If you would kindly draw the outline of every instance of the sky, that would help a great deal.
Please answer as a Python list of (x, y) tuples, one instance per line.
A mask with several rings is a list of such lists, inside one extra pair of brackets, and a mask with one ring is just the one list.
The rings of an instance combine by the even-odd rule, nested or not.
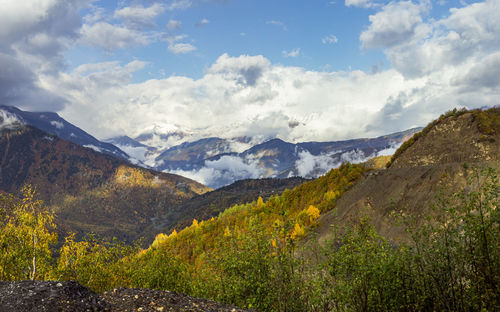
[(0, 104), (11, 105), (27, 110), (58, 112), (65, 119), (101, 139), (119, 135), (135, 136), (152, 130), (160, 132), (183, 131), (201, 137), (217, 136), (227, 138), (246, 136), (269, 138), (277, 137), (290, 142), (338, 140), (382, 135), (426, 124), (449, 109), (486, 107), (500, 105), (500, 0), (466, 1), (280, 0), (190, 0), (99, 1), (87, 0), (0, 0)]

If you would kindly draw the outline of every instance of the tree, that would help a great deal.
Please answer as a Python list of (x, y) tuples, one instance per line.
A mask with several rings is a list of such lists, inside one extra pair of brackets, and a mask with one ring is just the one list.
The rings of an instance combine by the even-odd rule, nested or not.
[(21, 193), (21, 198), (16, 200), (13, 196), (0, 195), (0, 200), (4, 219), (0, 233), (0, 253), (1, 279), (6, 280), (19, 280), (28, 278), (33, 280), (43, 278), (49, 275), (52, 256), (50, 246), (57, 241), (57, 235), (55, 232), (54, 215), (44, 206), (42, 201), (36, 198), (36, 190), (32, 187), (28, 185), (22, 188)]

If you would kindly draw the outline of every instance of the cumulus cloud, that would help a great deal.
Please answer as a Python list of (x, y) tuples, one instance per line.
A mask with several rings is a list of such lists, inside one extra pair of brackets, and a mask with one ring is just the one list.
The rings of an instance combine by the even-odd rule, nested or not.
[(325, 44), (333, 44), (338, 42), (338, 38), (334, 35), (330, 34), (331, 35), (328, 35), (322, 38), (322, 43)]
[(197, 25), (194, 25), (198, 27), (209, 24), (211, 22), (208, 19), (204, 18), (202, 20), (195, 24)]
[[(495, 73), (499, 69), (500, 25), (497, 21), (500, 0), (486, 0), (450, 10), (450, 15), (437, 20), (425, 18), (426, 2), (417, 6), (409, 2), (390, 3), (369, 19), (372, 23), (360, 37), (365, 48), (383, 48), (394, 69), (403, 75), (406, 81), (413, 84), (413, 88), (395, 93), (388, 98), (383, 108), (376, 114), (374, 120), (366, 129), (390, 131), (405, 125), (424, 125), (420, 120), (430, 120), (445, 111), (455, 107), (476, 107), (497, 105), (499, 99), (500, 89), (498, 77)], [(396, 14), (403, 6), (408, 8), (407, 21), (402, 21)], [(399, 27), (404, 31), (394, 31)]]
[(56, 111), (62, 109), (66, 102), (63, 98), (58, 96), (53, 93), (48, 91), (41, 86), (40, 80), (36, 73), (31, 69), (23, 65), (20, 60), (12, 56), (6, 54), (0, 53), (0, 103), (6, 105), (10, 105), (32, 110), (52, 110)]
[(169, 31), (172, 32), (173, 32), (180, 29), (181, 25), (181, 22), (176, 20), (169, 20), (166, 26)]
[(290, 57), (294, 58), (299, 56), (300, 54), (300, 48), (295, 48), (297, 49), (294, 49), (288, 52), (284, 50), (282, 52), (283, 56), (288, 58)]
[(422, 6), (409, 2), (392, 2), (384, 7), (380, 12), (369, 16), (370, 24), (369, 28), (361, 34), (360, 39), (364, 48), (369, 48), (392, 47), (412, 40), (417, 33), (418, 27), (422, 22)]
[[(426, 82), (420, 80), (408, 81), (397, 71), (389, 70), (368, 74), (361, 71), (345, 72), (322, 72), (308, 71), (301, 68), (273, 64), (263, 56), (242, 56), (234, 57), (224, 54), (207, 70), (204, 76), (198, 79), (176, 76), (131, 84), (131, 69), (115, 63), (95, 65), (94, 71), (78, 69), (53, 81), (52, 85), (73, 104), (62, 112), (63, 116), (78, 123), (83, 129), (94, 129), (95, 135), (108, 137), (115, 133), (137, 135), (152, 124), (163, 125), (175, 125), (184, 130), (198, 133), (202, 136), (217, 136), (227, 138), (245, 136), (277, 137), (292, 142), (317, 140), (324, 141), (348, 138), (374, 136), (425, 124), (432, 118), (449, 108), (457, 102), (441, 101), (436, 105), (433, 96), (413, 91), (426, 88)], [(413, 110), (404, 108), (427, 98), (430, 103), (422, 108), (425, 114), (420, 112), (417, 104)], [(384, 121), (393, 116), (400, 122), (392, 124)], [(448, 96), (439, 89), (432, 89), (433, 93)], [(384, 107), (389, 103), (394, 103), (391, 111)], [(427, 107), (437, 106), (425, 113)], [(404, 94), (399, 99), (397, 104), (398, 94)]]
[[(426, 6), (408, 3), (402, 4), (390, 4), (380, 12), (376, 14), (368, 30), (361, 35), (361, 39), (365, 48), (384, 48), (387, 55), (393, 66), (407, 77), (412, 78), (421, 77), (454, 67), (455, 74), (460, 74), (476, 64), (482, 63), (489, 54), (497, 52), (500, 47), (500, 25), (497, 21), (497, 13), (500, 8), (500, 0), (486, 0), (486, 1), (469, 5), (462, 8), (451, 9), (449, 16), (439, 20), (430, 19), (423, 22), (417, 11), (426, 11)], [(401, 5), (409, 7), (408, 22), (401, 21), (396, 15), (391, 16)], [(387, 39), (394, 32), (397, 39)], [(400, 26), (404, 31), (392, 31)]]
[(148, 7), (140, 6), (142, 5), (124, 7), (115, 11), (114, 16), (115, 18), (123, 20), (125, 24), (133, 28), (141, 28), (155, 25), (154, 24), (154, 19), (159, 15), (165, 11), (166, 7), (162, 4), (157, 2)]
[(169, 50), (170, 51), (175, 54), (184, 54), (189, 53), (196, 50), (196, 48), (194, 45), (187, 43), (173, 43), (175, 44), (170, 44), (168, 48)]
[(192, 6), (192, 1), (190, 0), (170, 0), (169, 2), (168, 0), (165, 8), (170, 11), (186, 9)]
[[(100, 137), (108, 137), (117, 134), (137, 135), (153, 124), (164, 126), (175, 125), (181, 129), (205, 136), (235, 137), (248, 136), (278, 137), (291, 142), (316, 140), (323, 141), (380, 135), (425, 124), (445, 111), (458, 106), (472, 108), (498, 104), (500, 97), (498, 75), (500, 43), (499, 0), (488, 0), (453, 9), (444, 17), (432, 20), (427, 14), (427, 6), (410, 2), (391, 2), (385, 6), (374, 6), (375, 11), (360, 39), (364, 48), (383, 49), (393, 67), (371, 73), (360, 71), (319, 72), (297, 67), (274, 64), (262, 55), (222, 55), (207, 67), (203, 75), (195, 79), (175, 75), (161, 79), (154, 79), (132, 84), (132, 74), (147, 64), (138, 60), (124, 64), (112, 62), (83, 65), (68, 71), (64, 66), (64, 54), (71, 45), (86, 43), (95, 47), (111, 50), (165, 40), (173, 50), (180, 52), (193, 51), (194, 45), (185, 42), (187, 36), (183, 34), (161, 34), (132, 25), (126, 19), (140, 21), (139, 13), (146, 14), (148, 7), (136, 11), (136, 15), (126, 11), (110, 16), (98, 9), (91, 9), (91, 15), (82, 20), (79, 11), (93, 1), (46, 0), (35, 6), (14, 0), (4, 2), (0, 14), (0, 102), (27, 109), (54, 110), (72, 122)], [(163, 1), (164, 11), (190, 7), (192, 1)], [(269, 25), (286, 26), (278, 21), (270, 21)]]
[(461, 77), (460, 77), (454, 82), (458, 85), (464, 86), (467, 88), (483, 88), (498, 89), (500, 86), (500, 52), (489, 55), (483, 59), (481, 63), (475, 64)]
[(375, 6), (375, 4), (373, 0), (345, 0), (345, 6), (349, 7), (350, 6), (358, 7), (367, 8)]
[(235, 79), (238, 83), (250, 86), (254, 86), (259, 78), (261, 77), (265, 70), (270, 67), (270, 62), (262, 56), (252, 56), (244, 55), (237, 57), (231, 57), (227, 54), (224, 54), (218, 58), (215, 64), (210, 67), (209, 73), (219, 75), (231, 80)]
[(152, 41), (152, 37), (140, 31), (133, 30), (123, 26), (115, 25), (105, 22), (100, 22), (90, 25), (86, 24), (82, 26), (81, 35), (82, 35), (81, 42), (90, 46), (102, 48), (106, 50), (110, 50), (121, 49), (133, 46), (146, 45)]
[(2, 104), (15, 105), (27, 109), (39, 110), (43, 109), (60, 110), (65, 103), (63, 99), (47, 91), (44, 87), (44, 76), (49, 75), (55, 75), (64, 65), (64, 52), (79, 35), (78, 31), (81, 24), (81, 18), (78, 13), (80, 9), (88, 5), (88, 1), (66, 1), (52, 0), (42, 1), (33, 6), (32, 2), (8, 0), (2, 2), (2, 8), (0, 12), (0, 100)]

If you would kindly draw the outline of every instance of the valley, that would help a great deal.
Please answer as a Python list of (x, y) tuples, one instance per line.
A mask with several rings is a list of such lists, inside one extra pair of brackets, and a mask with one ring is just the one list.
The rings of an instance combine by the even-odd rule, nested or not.
[[(19, 122), (4, 123), (1, 134), (0, 148), (3, 152), (1, 178), (3, 193), (21, 194), (16, 197), (2, 197), (2, 206), (7, 217), (0, 238), (5, 241), (32, 227), (41, 243), (33, 249), (39, 254), (37, 269), (29, 265), (30, 249), (11, 249), (16, 245), (4, 245), (3, 279), (14, 280), (23, 278), (22, 266), (40, 279), (75, 280), (98, 293), (118, 287), (137, 287), (174, 291), (263, 311), (316, 311), (316, 304), (336, 312), (335, 305), (352, 306), (353, 311), (362, 310), (365, 303), (385, 310), (392, 310), (408, 300), (412, 310), (425, 310), (428, 304), (438, 310), (451, 303), (457, 307), (481, 306), (488, 311), (500, 301), (495, 290), (499, 276), (498, 223), (500, 152), (500, 109), (492, 108), (487, 110), (454, 110), (445, 114), (405, 141), (391, 157), (381, 155), (365, 163), (345, 163), (314, 179), (292, 178), (243, 180), (215, 190), (183, 177), (136, 166), (125, 161), (75, 144)], [(30, 213), (26, 207), (41, 207), (39, 202), (32, 202), (35, 194), (21, 186), (28, 181), (36, 186), (48, 209), (36, 208)], [(463, 287), (466, 280), (476, 286), (461, 293), (459, 303), (448, 291), (443, 293), (438, 290)], [(51, 260), (50, 246), (55, 244), (54, 226), (61, 238), (56, 262)], [(45, 221), (39, 225), (23, 221), (23, 212)], [(376, 291), (384, 296), (369, 295), (366, 303), (355, 294), (364, 291)], [(267, 142), (266, 150), (284, 144), (279, 139)], [(447, 253), (453, 255), (454, 263), (442, 268)], [(336, 144), (369, 144), (369, 139)], [(140, 236), (147, 238), (146, 243), (131, 245)], [(310, 143), (308, 148), (322, 149), (322, 145)], [(476, 297), (476, 289), (489, 295)], [(469, 249), (469, 241), (480, 249)], [(403, 273), (407, 280), (394, 279)], [(90, 231), (100, 236), (83, 236)], [(421, 286), (428, 283), (425, 294)]]

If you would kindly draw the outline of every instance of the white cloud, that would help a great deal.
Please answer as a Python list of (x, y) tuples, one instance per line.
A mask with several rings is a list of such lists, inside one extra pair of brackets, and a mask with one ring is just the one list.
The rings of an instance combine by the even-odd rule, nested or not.
[(10, 105), (15, 105), (25, 109), (31, 109), (60, 110), (65, 104), (65, 100), (58, 96), (47, 91), (44, 84), (44, 76), (49, 75), (54, 75), (65, 66), (64, 53), (79, 36), (78, 30), (81, 24), (80, 9), (88, 5), (87, 0), (73, 1), (47, 0), (34, 3), (27, 1), (4, 0), (1, 4), (0, 17), (0, 103)]
[[(250, 135), (277, 136), (287, 141), (330, 140), (379, 135), (425, 124), (443, 112), (457, 106), (479, 107), (498, 104), (500, 100), (498, 77), (500, 43), (499, 0), (488, 0), (451, 10), (447, 16), (434, 20), (426, 16), (426, 7), (408, 2), (393, 2), (378, 8), (361, 38), (364, 48), (381, 48), (393, 65), (391, 69), (370, 73), (359, 71), (320, 72), (271, 63), (266, 57), (244, 55), (233, 57), (223, 53), (197, 80), (176, 75), (132, 84), (132, 74), (147, 64), (138, 60), (125, 64), (114, 62), (82, 65), (70, 71), (64, 68), (64, 53), (71, 45), (83, 43), (112, 50), (159, 41), (159, 33), (140, 31), (103, 15), (103, 11), (93, 10), (83, 27), (80, 9), (89, 5), (89, 1), (45, 0), (36, 6), (17, 1), (7, 1), (0, 12), (0, 102), (28, 109), (59, 111), (68, 120), (100, 137), (107, 137), (117, 134), (136, 135), (154, 124), (165, 126), (173, 125), (203, 136), (232, 137)], [(181, 42), (188, 36), (180, 34), (163, 38), (175, 51), (193, 50), (193, 45)], [(163, 2), (166, 10), (185, 8), (191, 5), (190, 1)], [(282, 27), (283, 23), (270, 23)]]
[(270, 66), (270, 62), (262, 56), (254, 56), (242, 55), (238, 57), (231, 57), (227, 54), (223, 54), (217, 59), (216, 63), (211, 66), (208, 72), (211, 74), (219, 75), (224, 78), (231, 81), (235, 81), (240, 84), (251, 86), (255, 85), (257, 81)]
[[(275, 65), (262, 56), (247, 56), (231, 57), (224, 53), (210, 68), (202, 78), (196, 80), (186, 77), (174, 76), (159, 80), (151, 80), (137, 84), (130, 84), (131, 72), (117, 64), (97, 65), (94, 72), (78, 68), (70, 74), (63, 75), (61, 80), (55, 80), (52, 85), (73, 104), (63, 112), (64, 116), (86, 129), (94, 129), (94, 134), (108, 137), (115, 133), (136, 135), (153, 123), (160, 125), (177, 125), (183, 129), (199, 133), (203, 136), (218, 136), (228, 138), (247, 135), (277, 136), (288, 141), (331, 140), (341, 138), (367, 136), (365, 128), (393, 94), (412, 89), (419, 84), (405, 82), (402, 76), (393, 70), (370, 75), (359, 71), (350, 73), (331, 73), (308, 71), (300, 68)], [(291, 121), (295, 122), (293, 127), (288, 126)]]
[(51, 121), (50, 124), (54, 126), (58, 129), (60, 129), (64, 128), (64, 124), (62, 122), (58, 121)]
[(328, 35), (322, 38), (322, 43), (325, 44), (333, 44), (338, 42), (338, 38), (334, 35), (330, 34), (331, 35)]
[(297, 169), (297, 175), (303, 177), (310, 177), (314, 178), (324, 174), (329, 170), (339, 167), (343, 163), (347, 162), (354, 163), (361, 163), (376, 155), (365, 155), (363, 151), (359, 150), (349, 150), (351, 151), (339, 152), (332, 152), (325, 154), (313, 155), (307, 151), (302, 151), (298, 154), (299, 158), (296, 162), (295, 165)]
[(387, 148), (378, 152), (376, 156), (388, 156), (393, 155), (396, 151), (401, 145), (403, 143), (397, 143), (399, 144), (394, 144)]
[(349, 7), (350, 6), (366, 8), (369, 8), (375, 6), (375, 4), (373, 0), (345, 0), (345, 6)]
[(175, 54), (184, 54), (189, 53), (196, 50), (196, 48), (195, 46), (188, 43), (172, 43), (174, 44), (170, 44), (168, 48), (169, 50), (170, 51)]
[(218, 188), (231, 183), (237, 180), (254, 178), (260, 178), (263, 172), (260, 168), (258, 168), (256, 163), (247, 162), (236, 156), (222, 156), (220, 159), (212, 161), (205, 161), (205, 165), (199, 169), (189, 171), (185, 170), (177, 170), (169, 171), (167, 172), (178, 174), (187, 177), (214, 188)]
[(282, 52), (283, 56), (289, 58), (287, 57), (291, 57), (293, 58), (298, 57), (300, 54), (300, 48), (296, 48), (294, 49), (289, 52), (288, 52), (284, 50)]
[(197, 28), (198, 27), (209, 24), (211, 22), (208, 19), (204, 18), (202, 20), (197, 23), (196, 24)]
[(169, 31), (172, 32), (180, 29), (182, 23), (180, 21), (174, 20), (169, 20), (166, 26)]
[[(409, 78), (428, 76), (446, 69), (450, 70), (450, 75), (460, 75), (475, 64), (482, 63), (489, 54), (497, 52), (500, 48), (500, 25), (497, 21), (500, 4), (500, 0), (486, 0), (486, 1), (469, 5), (462, 8), (450, 10), (450, 15), (440, 20), (422, 20), (421, 13), (428, 9), (424, 3), (418, 6), (408, 2), (400, 3), (391, 3), (371, 18), (372, 24), (360, 37), (365, 48), (384, 48), (387, 55), (394, 67)], [(403, 7), (408, 8), (406, 21), (402, 20), (396, 13)]]
[(126, 7), (119, 9), (114, 12), (114, 17), (122, 20), (128, 25), (135, 28), (141, 28), (145, 26), (150, 26), (154, 25), (154, 19), (165, 11), (166, 7), (159, 3), (155, 3), (148, 7), (144, 7), (140, 5), (136, 6), (132, 6)]
[(22, 124), (23, 122), (17, 118), (17, 116), (6, 111), (0, 109), (0, 129), (8, 128), (7, 129), (15, 128), (17, 124)]
[(151, 37), (142, 32), (118, 25), (114, 25), (106, 22), (98, 22), (91, 25), (87, 24), (83, 25), (81, 32), (82, 37), (81, 42), (90, 46), (102, 48), (106, 50), (110, 50), (121, 49), (133, 46), (147, 45), (149, 43), (153, 41)]
[(283, 22), (282, 21), (270, 20), (271, 21), (267, 21), (266, 24), (270, 25), (274, 25), (279, 27), (283, 29), (285, 31), (287, 31), (288, 30), (286, 24)]
[(473, 90), (477, 88), (481, 88), (500, 89), (500, 51), (487, 56), (483, 59), (481, 63), (472, 65), (469, 70), (465, 72), (454, 81), (454, 85), (461, 86), (468, 89)]
[(169, 0), (171, 1), (167, 1), (166, 8), (166, 10), (172, 11), (186, 9), (192, 6), (192, 1), (190, 0)]
[(409, 1), (405, 2), (392, 2), (386, 6), (379, 12), (374, 15), (370, 15), (369, 19), (371, 23), (368, 29), (362, 32), (360, 39), (364, 48), (369, 48), (390, 47), (407, 42), (411, 41), (418, 31), (417, 27), (422, 23), (422, 19), (421, 15), (423, 7)]

